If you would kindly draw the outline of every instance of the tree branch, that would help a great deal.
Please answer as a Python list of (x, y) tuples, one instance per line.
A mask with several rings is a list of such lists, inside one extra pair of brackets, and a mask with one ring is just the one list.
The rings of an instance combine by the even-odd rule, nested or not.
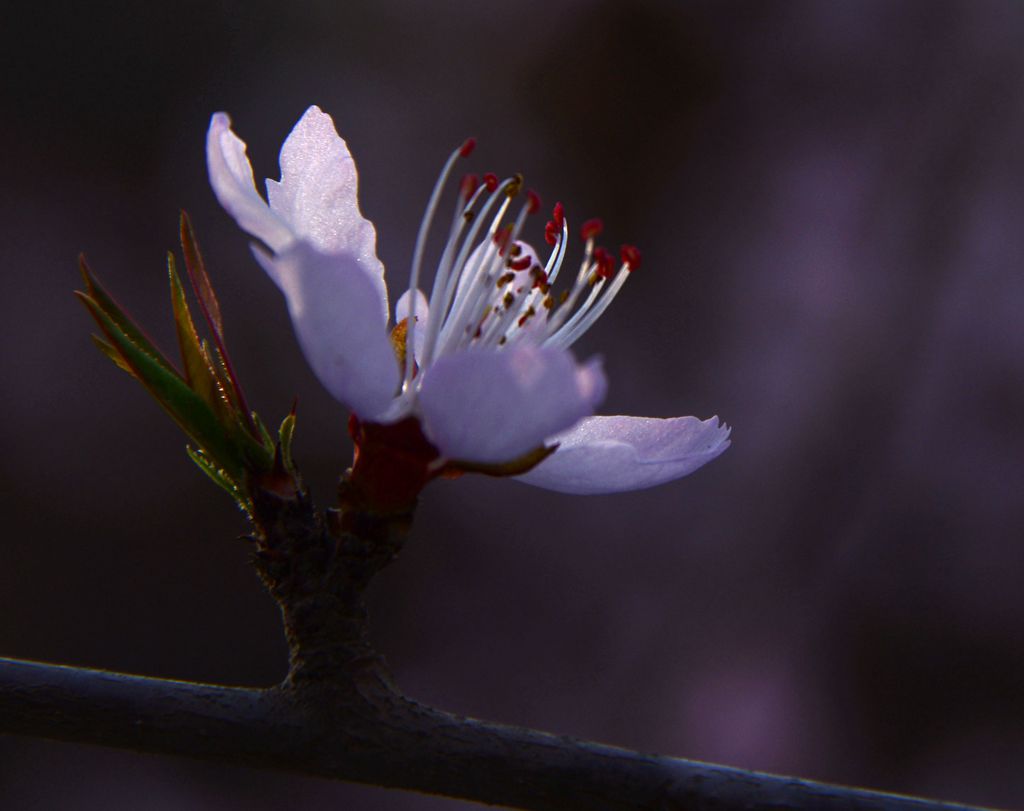
[(174, 755), (418, 791), (536, 811), (780, 811), (940, 811), (976, 811), (963, 806), (842, 787), (652, 755), (452, 715), (408, 700), (395, 686), (383, 660), (369, 644), (364, 592), (373, 575), (398, 555), (411, 525), (414, 497), (393, 501), (381, 510), (374, 474), (394, 478), (405, 463), (412, 494), (425, 480), (418, 457), (388, 452), (383, 468), (365, 451), (339, 485), (338, 509), (318, 514), (298, 479), (282, 473), (252, 484), (254, 566), (280, 608), (290, 651), (290, 671), (282, 684), (265, 690), (190, 683), (0, 658), (0, 732)]
[(413, 790), (538, 811), (633, 811), (637, 809), (722, 811), (835, 810), (918, 811), (977, 811), (963, 806), (825, 784), (652, 755), (459, 717), (419, 705), (395, 693), (368, 695), (359, 689), (326, 687), (313, 681), (261, 690), (190, 683), (0, 658), (0, 732), (160, 753)]

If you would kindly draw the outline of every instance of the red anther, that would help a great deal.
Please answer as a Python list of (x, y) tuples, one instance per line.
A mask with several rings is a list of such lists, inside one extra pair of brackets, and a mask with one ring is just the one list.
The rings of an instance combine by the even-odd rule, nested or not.
[(553, 212), (553, 219), (558, 229), (561, 229), (564, 223), (564, 207), (561, 202), (557, 202), (554, 207)]
[(593, 259), (596, 264), (596, 273), (601, 278), (607, 279), (613, 277), (615, 269), (613, 257), (602, 247), (598, 247), (594, 250)]
[(642, 257), (640, 251), (636, 246), (627, 244), (621, 246), (620, 253), (621, 260), (627, 267), (628, 271), (636, 271), (640, 266)]
[(581, 227), (581, 236), (584, 241), (595, 238), (601, 234), (604, 228), (603, 221), (599, 218), (592, 218), (584, 222)]
[(495, 191), (498, 186), (498, 179), (496, 175), (492, 173), (485, 173), (482, 179), (489, 192)]
[(469, 137), (462, 145), (459, 150), (460, 157), (467, 158), (472, 152), (476, 145), (476, 138)]
[(510, 224), (496, 232), (493, 239), (499, 250), (499, 256), (504, 256), (508, 247), (512, 231), (512, 225)]
[(539, 196), (534, 190), (527, 190), (527, 212), (531, 214), (536, 213), (539, 209), (541, 205), (541, 201)]
[(466, 174), (463, 178), (460, 185), (460, 193), (465, 200), (467, 201), (472, 198), (479, 185), (479, 179), (477, 175), (473, 174)]
[(549, 221), (545, 227), (545, 240), (549, 245), (553, 246), (556, 244), (561, 233), (561, 230), (554, 221)]
[(532, 263), (532, 259), (528, 254), (524, 254), (519, 257), (509, 262), (508, 267), (514, 271), (523, 271), (528, 269)]
[(547, 275), (539, 266), (534, 274), (534, 280), (531, 289), (541, 288), (543, 293), (546, 293), (548, 288), (547, 279)]

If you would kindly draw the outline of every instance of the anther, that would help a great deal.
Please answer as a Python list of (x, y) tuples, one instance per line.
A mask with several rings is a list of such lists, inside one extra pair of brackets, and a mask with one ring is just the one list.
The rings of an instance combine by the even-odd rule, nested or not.
[(554, 207), (553, 212), (553, 220), (559, 230), (561, 229), (564, 223), (564, 207), (561, 202), (557, 202)]
[(493, 192), (497, 189), (499, 182), (497, 176), (492, 173), (485, 173), (482, 179), (484, 184), (489, 192)]
[(523, 175), (517, 173), (511, 179), (506, 190), (507, 197), (512, 198), (518, 195), (522, 188), (523, 182)]
[(598, 247), (594, 250), (593, 257), (596, 267), (596, 273), (601, 278), (607, 279), (612, 277), (615, 271), (613, 258), (603, 247)]
[(539, 196), (533, 189), (527, 191), (527, 209), (528, 213), (532, 214), (537, 212), (542, 204)]
[(604, 230), (603, 221), (599, 218), (592, 218), (583, 223), (580, 230), (581, 236), (584, 241), (595, 238), (601, 234)]
[(545, 227), (545, 240), (548, 245), (555, 246), (561, 233), (561, 228), (552, 220), (547, 223)]
[(460, 195), (468, 202), (472, 197), (479, 185), (479, 178), (474, 174), (468, 174), (463, 177), (460, 186)]
[(498, 247), (499, 256), (504, 256), (509, 245), (512, 233), (513, 227), (510, 222), (494, 234), (493, 241)]
[(476, 138), (469, 137), (462, 145), (459, 150), (460, 157), (466, 158), (472, 153), (476, 145)]
[(640, 251), (636, 246), (627, 244), (621, 246), (620, 255), (622, 261), (629, 271), (636, 271), (640, 266), (642, 257)]

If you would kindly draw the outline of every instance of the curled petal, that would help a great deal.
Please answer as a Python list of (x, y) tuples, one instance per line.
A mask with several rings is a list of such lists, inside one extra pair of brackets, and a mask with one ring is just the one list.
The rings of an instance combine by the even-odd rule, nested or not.
[(558, 450), (534, 469), (518, 477), (520, 481), (555, 491), (578, 494), (601, 494), (647, 488), (685, 476), (718, 456), (728, 448), (730, 429), (713, 417), (703, 421), (690, 416), (667, 419), (621, 416), (595, 416), (583, 420), (573, 428), (550, 440), (559, 443)]
[(378, 289), (355, 257), (347, 253), (323, 254), (304, 242), (300, 242), (276, 257), (256, 249), (256, 257), (285, 294), (295, 330), (306, 357), (318, 378), (333, 396), (365, 420), (371, 420), (386, 411), (395, 395), (400, 379), (399, 369), (386, 328), (388, 319), (380, 311)]
[(440, 357), (427, 372), (418, 398), (427, 436), (447, 458), (477, 463), (501, 463), (518, 458), (542, 445), (546, 438), (570, 427), (590, 413), (604, 395), (607, 384), (598, 359), (579, 366), (567, 350), (524, 344), (501, 351), (467, 351)]
[(272, 212), (255, 187), (251, 164), (246, 154), (246, 144), (232, 132), (228, 115), (224, 113), (216, 113), (212, 117), (207, 136), (206, 148), (209, 177), (211, 185), (218, 200), (243, 230), (261, 241), (273, 251), (278, 252), (294, 240), (294, 234), (286, 221)]
[(384, 269), (375, 252), (376, 235), (373, 225), (360, 214), (357, 200), (358, 180), (354, 163), (345, 143), (336, 133), (331, 118), (314, 106), (309, 108), (293, 129), (282, 147), (280, 158), (282, 181), (267, 180), (269, 206), (256, 190), (251, 165), (246, 154), (246, 145), (230, 128), (230, 118), (219, 112), (212, 117), (207, 139), (207, 159), (211, 184), (219, 201), (242, 228), (265, 244), (274, 254), (281, 254), (298, 241), (306, 241), (322, 253), (345, 253), (366, 273), (377, 289), (378, 305), (386, 320), (388, 311), (387, 292), (383, 277)]
[(337, 134), (331, 117), (314, 105), (310, 107), (296, 124), (282, 146), (280, 154), (281, 181), (267, 180), (268, 199), (273, 212), (288, 223), (296, 236), (309, 242), (318, 250), (325, 253), (346, 252), (355, 257), (364, 270), (382, 277), (384, 269), (375, 252), (376, 235), (372, 223), (361, 215), (358, 203), (358, 177), (354, 161), (344, 140)]

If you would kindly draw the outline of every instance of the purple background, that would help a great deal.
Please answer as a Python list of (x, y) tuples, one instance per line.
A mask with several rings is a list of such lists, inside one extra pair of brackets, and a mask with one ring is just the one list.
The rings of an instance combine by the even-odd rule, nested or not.
[[(693, 477), (646, 493), (575, 498), (479, 477), (432, 485), (423, 497), (413, 542), (371, 591), (375, 637), (409, 694), (455, 711), (681, 756), (983, 804), (1024, 804), (1024, 189), (1024, 8), (1019, 2), (704, 2), (319, 3), (288, 9), (267, 2), (43, 5), (3, 23), (0, 225), (4, 276), (3, 564), (0, 568), (0, 654), (182, 678), (263, 686), (284, 675), (285, 650), (275, 609), (247, 563), (243, 519), (188, 461), (175, 426), (89, 344), (90, 321), (73, 299), (76, 254), (83, 249), (104, 281), (165, 347), (173, 347), (163, 265), (180, 206), (191, 210), (226, 312), (229, 345), (254, 405), (272, 422), (300, 395), (297, 459), (322, 503), (350, 458), (344, 413), (317, 384), (297, 349), (280, 296), (248, 255), (247, 240), (216, 204), (206, 184), (203, 139), (210, 113), (224, 108), (250, 146), (258, 177), (275, 176), (278, 145), (308, 103), (332, 113), (360, 166), (361, 198), (398, 299), (428, 189), (448, 150), (472, 133), (479, 138), (475, 169), (523, 173), (549, 204), (561, 198), (574, 222), (601, 214), (609, 243), (637, 242), (646, 263), (577, 352), (603, 354), (611, 386), (604, 413), (719, 415), (734, 426), (734, 447)], [(323, 781), (15, 738), (0, 738), (0, 807), (16, 809), (455, 809), (462, 803)]]

